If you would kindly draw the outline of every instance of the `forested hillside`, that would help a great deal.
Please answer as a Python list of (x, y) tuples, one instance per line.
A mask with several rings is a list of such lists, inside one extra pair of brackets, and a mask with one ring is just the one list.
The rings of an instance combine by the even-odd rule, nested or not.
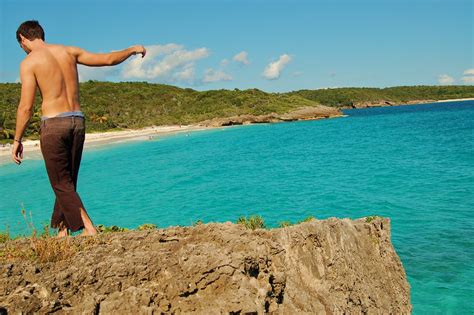
[[(426, 86), (396, 87), (380, 89), (376, 88), (345, 88), (295, 91), (287, 93), (267, 93), (258, 89), (238, 90), (221, 90), (199, 91), (167, 85), (142, 82), (126, 82), (118, 83), (89, 81), (81, 84), (81, 107), (88, 120), (88, 132), (125, 128), (137, 128), (154, 125), (181, 124), (190, 124), (217, 117), (226, 117), (244, 114), (262, 115), (274, 112), (282, 114), (304, 106), (313, 106), (318, 104), (338, 107), (351, 106), (358, 102), (377, 102), (382, 100), (398, 103), (416, 100), (435, 100), (474, 97), (474, 86)], [(0, 139), (10, 142), (14, 135), (16, 111), (19, 102), (21, 85), (17, 83), (0, 83)], [(25, 136), (29, 138), (38, 138), (39, 124), (41, 115), (40, 106), (41, 99), (38, 92), (35, 104), (35, 112)]]
[(300, 90), (288, 93), (290, 95), (297, 95), (327, 106), (346, 107), (353, 106), (357, 103), (368, 102), (380, 102), (384, 101), (397, 104), (413, 101), (432, 100), (439, 100), (465, 98), (470, 98), (474, 97), (474, 86), (402, 86), (400, 87), (378, 88), (340, 88), (312, 90)]

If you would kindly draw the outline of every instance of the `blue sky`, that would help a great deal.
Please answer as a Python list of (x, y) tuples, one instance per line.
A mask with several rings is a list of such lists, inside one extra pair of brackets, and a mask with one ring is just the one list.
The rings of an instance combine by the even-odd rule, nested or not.
[(355, 86), (383, 87), (405, 85), (474, 84), (473, 1), (469, 0), (329, 1), (179, 1), (134, 1), (130, 0), (104, 1), (0, 0), (0, 82), (14, 82), (18, 80), (19, 64), (25, 55), (16, 42), (15, 33), (19, 23), (29, 19), (37, 19), (45, 29), (47, 42), (78, 46), (93, 52), (104, 52), (121, 49), (138, 43), (149, 47), (150, 54), (142, 61), (133, 59), (115, 68), (80, 68), (81, 80), (144, 81), (163, 83), (202, 90), (215, 89), (253, 88), (281, 92), (302, 89)]

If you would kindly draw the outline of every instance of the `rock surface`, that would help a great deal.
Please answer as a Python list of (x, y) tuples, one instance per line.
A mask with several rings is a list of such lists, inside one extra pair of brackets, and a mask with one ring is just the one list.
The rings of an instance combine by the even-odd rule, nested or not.
[(342, 116), (342, 112), (336, 108), (320, 105), (312, 107), (303, 107), (291, 112), (283, 114), (272, 113), (264, 115), (241, 115), (224, 118), (215, 118), (203, 121), (198, 124), (208, 127), (215, 127), (246, 124), (259, 123), (271, 123), (285, 121), (308, 120), (313, 120), (317, 119), (338, 117)]
[(380, 100), (376, 101), (363, 101), (355, 102), (350, 106), (345, 106), (340, 108), (343, 109), (353, 109), (353, 108), (357, 109), (361, 108), (380, 107), (395, 106), (412, 105), (437, 102), (436, 100), (415, 100), (407, 101), (402, 103), (385, 100)]
[[(100, 240), (86, 251), (81, 251), (69, 260), (43, 264), (18, 260), (0, 263), (0, 313), (17, 314), (43, 313), (70, 314), (180, 314), (184, 313), (227, 314), (366, 314), (407, 314), (411, 312), (410, 291), (402, 265), (390, 241), (390, 223), (388, 219), (376, 219), (368, 223), (363, 219), (355, 220), (331, 218), (323, 221), (315, 220), (284, 228), (250, 230), (240, 225), (229, 223), (211, 223), (188, 227), (173, 227), (165, 229), (106, 234), (96, 237)], [(84, 238), (76, 238), (73, 242), (85, 242)], [(24, 241), (17, 246), (27, 246)]]

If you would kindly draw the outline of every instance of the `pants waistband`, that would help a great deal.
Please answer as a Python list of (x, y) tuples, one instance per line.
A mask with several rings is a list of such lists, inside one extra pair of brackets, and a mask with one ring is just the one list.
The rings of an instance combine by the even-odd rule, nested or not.
[(71, 111), (67, 112), (64, 112), (52, 117), (42, 116), (41, 119), (42, 121), (53, 118), (64, 117), (83, 117), (84, 119), (84, 115), (82, 111)]
[(64, 127), (68, 126), (68, 128), (70, 128), (75, 125), (85, 125), (85, 117), (83, 116), (72, 116), (60, 117), (57, 116), (42, 120), (41, 119), (40, 125), (40, 129), (46, 128), (48, 126)]

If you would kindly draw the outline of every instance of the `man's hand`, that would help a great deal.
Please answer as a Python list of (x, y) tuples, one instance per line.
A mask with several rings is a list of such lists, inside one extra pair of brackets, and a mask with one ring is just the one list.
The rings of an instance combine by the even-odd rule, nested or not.
[(133, 55), (140, 54), (142, 55), (142, 58), (145, 57), (146, 53), (146, 50), (144, 46), (140, 45), (137, 45), (132, 47), (134, 51)]
[(23, 157), (23, 146), (21, 142), (15, 141), (14, 142), (12, 152), (12, 159), (17, 165), (21, 164)]

